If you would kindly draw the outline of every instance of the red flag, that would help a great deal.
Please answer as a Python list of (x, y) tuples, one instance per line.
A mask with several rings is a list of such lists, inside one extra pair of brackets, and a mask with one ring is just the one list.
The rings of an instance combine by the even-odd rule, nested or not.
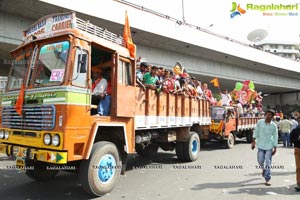
[(130, 28), (129, 23), (127, 12), (126, 10), (125, 15), (125, 23), (123, 37), (124, 37), (125, 47), (129, 50), (130, 56), (130, 57), (135, 58), (136, 56), (136, 47), (133, 42), (132, 40)]
[(219, 83), (218, 78), (215, 78), (211, 80), (210, 83), (213, 83), (214, 87), (218, 87), (219, 88), (220, 87)]
[(15, 105), (15, 109), (18, 114), (21, 115), (22, 115), (22, 110), (24, 99), (24, 90), (25, 86), (24, 83), (22, 83), (19, 95)]

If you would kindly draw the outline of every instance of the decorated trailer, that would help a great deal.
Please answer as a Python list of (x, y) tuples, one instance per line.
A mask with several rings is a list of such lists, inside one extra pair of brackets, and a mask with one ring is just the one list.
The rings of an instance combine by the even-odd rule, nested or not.
[[(153, 156), (157, 151), (159, 147), (164, 150), (176, 150), (177, 157), (184, 161), (195, 161), (198, 157), (200, 146), (200, 138), (208, 137), (211, 120), (208, 100), (162, 92), (158, 94), (155, 90), (137, 85), (136, 78), (135, 59), (130, 56), (128, 49), (124, 47), (124, 38), (76, 17), (75, 12), (49, 15), (42, 18), (24, 31), (24, 42), (11, 53), (14, 59), (5, 91), (2, 93), (0, 137), (0, 152), (4, 153), (15, 158), (17, 167), (25, 172), (32, 179), (45, 181), (54, 178), (60, 169), (73, 169), (78, 172), (83, 188), (89, 193), (100, 196), (112, 190), (121, 174), (126, 168), (127, 154), (137, 153), (143, 156)], [(92, 104), (92, 66), (99, 66), (111, 74), (111, 103), (109, 116), (92, 115), (97, 108), (97, 104)]]

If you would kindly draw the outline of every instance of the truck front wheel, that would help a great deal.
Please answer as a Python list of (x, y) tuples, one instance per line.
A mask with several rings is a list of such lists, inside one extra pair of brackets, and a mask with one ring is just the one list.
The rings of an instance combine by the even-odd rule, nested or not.
[(233, 148), (233, 147), (235, 143), (235, 139), (233, 134), (231, 132), (228, 136), (227, 141), (226, 139), (227, 144), (227, 148), (231, 148), (229, 149)]
[(53, 179), (57, 174), (60, 171), (56, 170), (51, 170), (48, 166), (50, 167), (51, 166), (46, 163), (40, 162), (39, 161), (35, 162), (32, 160), (25, 160), (25, 164), (28, 169), (26, 169), (25, 174), (30, 178), (39, 181), (45, 181)]
[(190, 132), (189, 140), (186, 142), (176, 142), (176, 154), (178, 158), (178, 159), (189, 162), (197, 160), (198, 156), (199, 156), (200, 146), (200, 140), (198, 134), (195, 132)]
[(122, 166), (121, 161), (117, 147), (113, 143), (109, 142), (102, 141), (94, 144), (91, 152), (90, 159), (82, 161), (79, 171), (79, 175), (80, 181), (84, 190), (90, 194), (98, 196), (101, 196), (111, 191), (116, 184), (120, 176)]

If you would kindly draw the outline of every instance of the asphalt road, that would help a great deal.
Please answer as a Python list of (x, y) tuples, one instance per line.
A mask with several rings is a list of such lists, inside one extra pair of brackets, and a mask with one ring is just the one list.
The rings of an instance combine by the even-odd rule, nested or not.
[(261, 176), (261, 171), (258, 167), (256, 160), (256, 149), (252, 151), (249, 144), (241, 141), (235, 145), (233, 149), (225, 149), (219, 144), (209, 144), (201, 148), (200, 157), (196, 162), (190, 163), (182, 163), (178, 161), (174, 152), (159, 152), (156, 157), (150, 160), (142, 158), (137, 155), (130, 156), (126, 174), (121, 177), (117, 185), (112, 192), (104, 196), (96, 198), (86, 194), (82, 189), (77, 175), (73, 173), (61, 172), (54, 180), (47, 182), (34, 182), (24, 174), (8, 167), (14, 166), (14, 162), (3, 155), (0, 155), (0, 199), (22, 199), (27, 200), (50, 199), (61, 200), (74, 199), (129, 200), (154, 200), (158, 199), (187, 200), (193, 199), (218, 200), (229, 199), (233, 200), (266, 199), (278, 200), (287, 199), (299, 199), (300, 192), (294, 192), (295, 180), (295, 168), (293, 148), (282, 148), (280, 143), (277, 153), (273, 159), (272, 186), (264, 186), (264, 180)]

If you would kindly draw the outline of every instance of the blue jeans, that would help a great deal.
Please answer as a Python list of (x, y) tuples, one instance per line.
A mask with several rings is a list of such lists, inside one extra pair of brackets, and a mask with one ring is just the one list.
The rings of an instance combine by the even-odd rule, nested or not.
[(258, 162), (260, 166), (264, 173), (263, 175), (266, 181), (270, 180), (271, 178), (271, 171), (272, 155), (272, 149), (268, 150), (263, 150), (258, 148), (257, 157)]
[(289, 133), (282, 133), (282, 136), (283, 146), (286, 147), (290, 146), (290, 137)]
[(97, 110), (99, 115), (104, 116), (109, 116), (111, 101), (111, 97), (110, 95), (106, 95), (103, 99), (101, 99), (98, 106), (98, 110)]

